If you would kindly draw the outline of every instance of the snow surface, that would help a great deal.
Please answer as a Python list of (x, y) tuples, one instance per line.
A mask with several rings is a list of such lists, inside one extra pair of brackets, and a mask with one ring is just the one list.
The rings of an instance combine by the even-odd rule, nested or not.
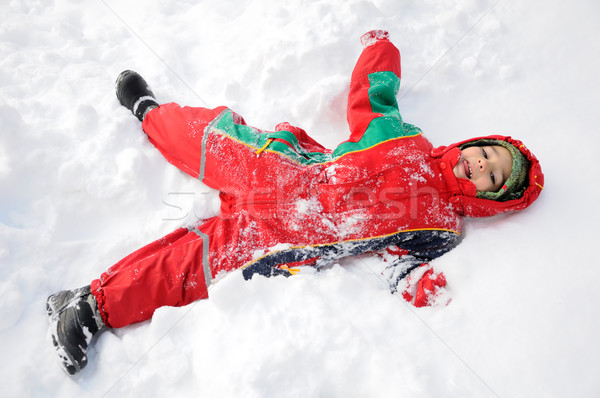
[[(209, 1), (173, 0), (132, 1), (4, 0), (0, 6), (0, 353), (2, 397), (172, 396), (293, 397), (594, 397), (600, 392), (599, 301), (598, 235), (600, 187), (593, 168), (597, 166), (600, 51), (599, 3), (594, 1), (428, 0)], [(495, 132), (521, 137), (540, 159), (546, 176), (545, 190), (535, 205), (520, 214), (467, 222), (462, 244), (433, 264), (447, 275), (452, 302), (446, 307), (414, 309), (392, 294), (372, 271), (380, 260), (370, 257), (352, 258), (319, 273), (303, 273), (290, 278), (255, 278), (246, 283), (238, 273), (228, 276), (213, 287), (210, 299), (182, 308), (160, 308), (151, 321), (102, 334), (89, 354), (90, 365), (74, 378), (63, 374), (48, 336), (44, 302), (50, 292), (86, 285), (121, 257), (196, 217), (212, 215), (219, 208), (215, 193), (168, 165), (146, 139), (137, 121), (114, 99), (113, 82), (120, 71), (134, 68), (147, 78), (160, 101), (211, 107), (226, 104), (244, 116), (249, 124), (269, 129), (282, 120), (301, 126), (330, 148), (346, 137), (344, 110), (350, 72), (360, 51), (359, 35), (373, 28), (387, 29), (403, 55), (403, 78), (399, 101), (404, 120), (421, 127), (435, 146)]]

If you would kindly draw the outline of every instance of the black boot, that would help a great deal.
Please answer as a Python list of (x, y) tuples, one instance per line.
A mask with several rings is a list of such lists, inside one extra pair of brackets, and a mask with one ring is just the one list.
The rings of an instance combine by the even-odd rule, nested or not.
[(61, 291), (48, 297), (46, 306), (51, 325), (52, 340), (60, 358), (63, 369), (70, 375), (74, 375), (87, 365), (87, 348), (94, 335), (107, 328), (101, 318), (96, 301), (90, 290), (90, 285), (79, 289)]
[(134, 71), (126, 70), (121, 73), (116, 80), (115, 87), (116, 95), (120, 103), (129, 110), (142, 122), (148, 111), (159, 106), (153, 94), (150, 90), (147, 83), (141, 75)]

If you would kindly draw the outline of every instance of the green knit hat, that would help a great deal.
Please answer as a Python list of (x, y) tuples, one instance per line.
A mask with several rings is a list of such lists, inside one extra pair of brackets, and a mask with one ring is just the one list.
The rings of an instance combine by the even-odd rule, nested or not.
[(528, 185), (528, 177), (530, 164), (526, 157), (519, 149), (509, 142), (495, 139), (482, 139), (466, 143), (460, 146), (460, 150), (474, 146), (486, 146), (495, 145), (504, 147), (509, 151), (512, 157), (512, 170), (509, 177), (501, 188), (497, 192), (485, 191), (477, 191), (478, 198), (500, 201), (505, 201), (520, 198)]

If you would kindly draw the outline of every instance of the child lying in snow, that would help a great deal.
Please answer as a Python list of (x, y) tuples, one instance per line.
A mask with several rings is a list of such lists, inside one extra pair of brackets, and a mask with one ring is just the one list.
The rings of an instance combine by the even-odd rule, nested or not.
[(199, 222), (193, 229), (181, 228), (127, 256), (84, 288), (62, 291), (47, 298), (53, 340), (67, 374), (75, 374), (87, 364), (86, 350), (93, 336), (103, 329), (121, 327), (151, 318), (154, 311), (161, 306), (182, 306), (208, 297), (208, 287), (229, 271), (241, 269), (244, 277), (294, 274), (299, 266), (313, 265), (320, 267), (342, 257), (370, 252), (384, 252), (386, 257), (395, 256), (383, 273), (395, 293), (401, 280), (405, 284), (403, 296), (417, 307), (434, 303), (438, 289), (446, 284), (442, 274), (434, 275), (427, 263), (448, 251), (458, 243), (464, 216), (486, 216), (527, 208), (542, 191), (543, 175), (537, 159), (520, 141), (499, 135), (477, 138), (434, 149), (418, 128), (402, 121), (395, 98), (400, 84), (400, 56), (384, 31), (372, 31), (360, 38), (365, 48), (353, 71), (348, 102), (349, 139), (333, 150), (325, 149), (301, 129), (282, 122), (272, 133), (247, 126), (242, 118), (226, 107), (212, 109), (185, 107), (172, 103), (159, 106), (141, 75), (127, 70), (118, 77), (116, 88), (119, 101), (138, 118), (150, 140), (171, 164), (220, 192), (220, 215)]

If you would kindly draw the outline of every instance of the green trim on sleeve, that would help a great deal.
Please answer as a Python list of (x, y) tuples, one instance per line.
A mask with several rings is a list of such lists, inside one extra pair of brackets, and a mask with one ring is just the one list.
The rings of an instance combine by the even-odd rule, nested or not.
[(397, 75), (392, 72), (376, 72), (368, 75), (370, 87), (368, 91), (368, 95), (373, 113), (380, 113), (386, 116), (392, 116), (402, 121), (398, 108), (396, 96), (399, 90), (400, 84), (400, 80)]
[(345, 142), (339, 145), (332, 154), (334, 158), (353, 152), (360, 151), (374, 146), (380, 143), (394, 139), (413, 137), (422, 134), (420, 129), (410, 124), (404, 123), (398, 109), (398, 105), (396, 96), (400, 86), (400, 79), (394, 72), (376, 72), (368, 75), (369, 85), (368, 94), (371, 107), (373, 113), (382, 115), (372, 120), (361, 138), (358, 142)]

